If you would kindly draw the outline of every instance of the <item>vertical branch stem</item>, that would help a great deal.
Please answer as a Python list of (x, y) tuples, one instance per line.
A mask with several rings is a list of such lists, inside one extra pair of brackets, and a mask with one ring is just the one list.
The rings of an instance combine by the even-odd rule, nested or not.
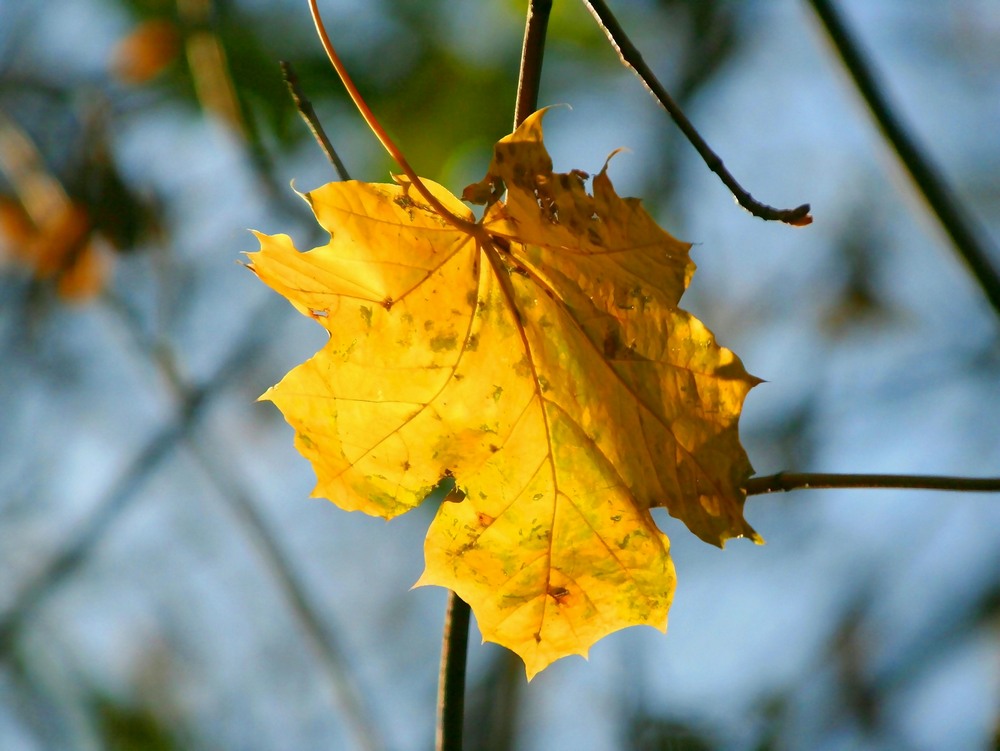
[[(470, 608), (460, 597), (450, 591), (444, 629), (438, 697), (438, 712), (436, 738), (436, 751), (461, 751), (464, 719), (464, 702)], [(519, 74), (514, 120), (515, 128), (537, 108), (542, 63), (548, 22), (553, 0), (531, 0), (528, 11)]]
[(520, 67), (514, 118), (515, 129), (533, 112), (537, 109), (538, 96), (548, 21), (552, 6), (552, 0), (531, 0), (528, 11)]
[(909, 132), (890, 104), (876, 75), (874, 67), (847, 26), (842, 16), (830, 0), (809, 0), (827, 35), (885, 138), (895, 152), (905, 170), (958, 253), (968, 266), (996, 313), (1000, 314), (1000, 272), (993, 264), (981, 231), (977, 229), (939, 171)]
[(462, 751), (464, 717), (464, 702), (470, 608), (456, 593), (449, 592), (444, 632), (438, 694), (438, 713), (435, 748), (439, 751)]

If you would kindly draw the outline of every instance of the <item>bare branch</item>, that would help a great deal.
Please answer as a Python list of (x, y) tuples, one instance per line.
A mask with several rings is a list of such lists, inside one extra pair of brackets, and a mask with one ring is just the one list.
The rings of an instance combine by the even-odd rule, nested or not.
[(470, 610), (469, 606), (455, 592), (449, 592), (444, 628), (437, 703), (436, 751), (461, 751), (463, 747), (464, 703)]
[(583, 0), (625, 65), (634, 71), (646, 87), (671, 117), (697, 151), (711, 171), (716, 173), (742, 207), (755, 216), (765, 220), (775, 220), (796, 226), (803, 226), (812, 223), (809, 204), (804, 204), (792, 209), (778, 209), (757, 201), (738, 183), (725, 166), (722, 160), (708, 145), (656, 77), (603, 0)]
[(871, 489), (923, 489), (968, 492), (1000, 492), (1000, 478), (964, 478), (944, 476), (870, 474), (799, 473), (783, 473), (750, 478), (744, 485), (747, 495), (754, 495), (803, 489), (825, 489), (848, 488)]
[(872, 64), (830, 0), (809, 0), (822, 24), (829, 39), (883, 134), (917, 189), (977, 281), (996, 313), (1000, 314), (1000, 273), (991, 260), (998, 257), (996, 251), (989, 248), (983, 231), (977, 227), (941, 173), (908, 130), (889, 102)]
[(341, 180), (346, 181), (351, 180), (347, 169), (328, 137), (316, 114), (311, 102), (302, 91), (299, 80), (291, 63), (282, 60), (279, 64), (282, 72), (282, 76), (297, 109), (313, 136), (337, 172)]
[(527, 15), (519, 74), (514, 120), (515, 130), (537, 107), (542, 65), (549, 17), (553, 0), (531, 0)]
[[(218, 462), (209, 459), (213, 451), (198, 435), (206, 405), (246, 370), (247, 364), (257, 358), (262, 345), (271, 339), (266, 330), (254, 329), (236, 346), (211, 378), (201, 387), (190, 386), (176, 370), (172, 354), (158, 349), (140, 334), (138, 323), (119, 299), (109, 295), (106, 299), (138, 347), (158, 369), (178, 403), (174, 419), (148, 442), (98, 504), (82, 526), (17, 594), (12, 605), (0, 617), (0, 658), (8, 651), (21, 627), (27, 623), (47, 597), (83, 565), (100, 543), (110, 535), (118, 521), (144, 497), (140, 489), (159, 466), (181, 445), (189, 450), (274, 577), (289, 606), (330, 679), (345, 720), (361, 747), (370, 751), (385, 748), (348, 667), (344, 649), (312, 605), (277, 540), (237, 479)], [(251, 317), (273, 327), (275, 318), (255, 312)]]
[(328, 34), (318, 8), (317, 0), (308, 0), (310, 10), (318, 36), (330, 62), (359, 113), (386, 151), (398, 165), (411, 183), (437, 214), (455, 228), (475, 236), (479, 231), (477, 224), (452, 213), (425, 184), (409, 163), (405, 156), (380, 123), (374, 113), (365, 101), (338, 54)]

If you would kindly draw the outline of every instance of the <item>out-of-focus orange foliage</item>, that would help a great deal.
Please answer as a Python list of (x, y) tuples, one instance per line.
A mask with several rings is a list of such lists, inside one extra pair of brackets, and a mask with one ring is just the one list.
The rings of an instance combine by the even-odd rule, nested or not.
[(14, 122), (0, 115), (0, 170), (14, 187), (16, 197), (0, 197), (0, 256), (29, 269), (36, 280), (54, 281), (58, 294), (66, 300), (87, 300), (105, 288), (112, 264), (112, 258), (95, 226), (89, 210), (81, 203), (71, 200), (59, 180), (48, 172), (32, 141)]
[(55, 279), (57, 293), (65, 299), (82, 301), (91, 298), (104, 288), (112, 267), (111, 254), (103, 248), (101, 238), (95, 235), (86, 209), (78, 204), (66, 203), (36, 227), (18, 202), (5, 199), (0, 202), (0, 249), (3, 255), (31, 270), (34, 277), (39, 280)]
[(604, 169), (595, 178), (589, 195), (584, 172), (555, 173), (542, 140), (541, 111), (496, 145), (488, 176), (464, 194), (488, 206), (481, 221), (443, 187), (425, 182), (454, 220), (440, 215), (404, 178), (392, 186), (352, 182), (327, 185), (304, 196), (331, 237), (329, 244), (300, 254), (286, 235), (258, 235), (262, 250), (249, 256), (255, 274), (329, 331), (329, 343), (261, 397), (276, 403), (296, 432), (296, 446), (312, 463), (319, 480), (314, 493), (343, 507), (389, 518), (418, 506), (443, 479), (455, 485), (426, 535), (424, 573), (418, 583), (450, 587), (472, 607), (485, 639), (505, 645), (523, 657), (529, 677), (560, 657), (582, 653), (605, 634), (639, 623), (665, 629), (675, 581), (668, 542), (649, 512), (663, 505), (702, 539), (720, 545), (733, 536), (759, 538), (743, 517), (743, 483), (752, 472), (736, 427), (744, 398), (756, 381), (698, 320), (676, 306), (694, 271), (688, 247), (658, 227), (637, 200), (617, 196)]
[(175, 23), (166, 19), (152, 19), (140, 23), (115, 46), (111, 59), (111, 70), (117, 78), (126, 83), (136, 85), (147, 83), (157, 76), (178, 57), (181, 47), (181, 36)]

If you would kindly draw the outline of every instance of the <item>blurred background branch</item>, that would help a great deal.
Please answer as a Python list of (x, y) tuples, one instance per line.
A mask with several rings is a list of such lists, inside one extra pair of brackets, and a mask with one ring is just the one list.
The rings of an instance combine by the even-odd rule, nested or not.
[(975, 225), (968, 209), (926, 151), (920, 146), (896, 108), (892, 106), (870, 58), (864, 51), (835, 3), (830, 0), (809, 0), (833, 48), (846, 69), (880, 130), (917, 190), (949, 239), (954, 249), (963, 260), (997, 315), (1000, 316), (1000, 272), (997, 267), (1000, 257), (989, 245), (986, 233)]
[[(382, 180), (393, 168), (359, 122), (325, 63), (302, 3), (187, 0), (56, 0), (43, 6), (0, 0), (0, 487), (0, 746), (26, 749), (427, 748), (434, 735), (434, 681), (444, 595), (429, 588), (406, 591), (416, 578), (431, 504), (386, 525), (306, 500), (312, 479), (275, 411), (252, 400), (322, 343), (322, 335), (238, 266), (239, 254), (253, 244), (243, 227), (296, 234), (301, 247), (324, 239), (288, 182), (311, 188), (333, 175), (289, 96), (276, 62), (289, 60), (316, 117), (361, 179)], [(755, 191), (789, 200), (807, 191), (822, 221), (797, 234), (723, 207), (725, 191), (607, 54), (607, 40), (578, 3), (535, 3), (549, 21), (545, 45), (539, 102), (573, 104), (545, 122), (558, 169), (596, 167), (619, 145), (633, 150), (611, 163), (619, 192), (635, 195), (678, 236), (693, 241), (699, 269), (683, 301), (767, 383), (752, 392), (740, 429), (759, 474), (747, 489), (755, 493), (816, 484), (817, 477), (776, 472), (798, 467), (975, 477), (1000, 467), (1000, 372), (995, 317), (970, 292), (961, 267), (942, 253), (874, 162), (883, 148), (859, 119), (822, 49), (809, 37), (806, 6), (687, 0), (654, 0), (614, 7), (646, 65)], [(888, 488), (878, 493), (841, 488), (800, 500), (778, 494), (748, 501), (748, 516), (770, 544), (708, 549), (662, 515), (681, 581), (668, 635), (632, 628), (601, 642), (587, 661), (565, 660), (529, 684), (507, 651), (473, 640), (468, 656), (467, 740), (475, 748), (606, 748), (989, 747), (998, 726), (1000, 512), (993, 496)], [(465, 3), (387, 1), (332, 8), (352, 73), (411, 161), (454, 190), (481, 178), (494, 141), (509, 131), (527, 2)], [(987, 238), (1000, 226), (999, 145), (981, 136), (998, 117), (999, 12), (970, 0), (944, 5), (837, 3), (892, 77), (891, 114), (917, 130), (954, 183), (943, 190), (983, 226), (972, 229), (988, 264), (996, 265)]]

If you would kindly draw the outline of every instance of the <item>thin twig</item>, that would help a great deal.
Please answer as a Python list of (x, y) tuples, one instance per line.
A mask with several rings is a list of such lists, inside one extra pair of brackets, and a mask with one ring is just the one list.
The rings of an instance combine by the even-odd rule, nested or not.
[(797, 226), (807, 225), (812, 222), (809, 204), (804, 204), (792, 209), (777, 209), (757, 201), (736, 180), (724, 165), (723, 161), (708, 145), (656, 77), (603, 0), (583, 0), (625, 65), (634, 71), (646, 87), (671, 117), (700, 155), (710, 170), (718, 175), (740, 205), (753, 215), (765, 220), (775, 220)]
[(464, 703), (470, 610), (469, 606), (453, 592), (449, 592), (443, 635), (437, 704), (436, 751), (463, 751)]
[(889, 102), (872, 63), (852, 34), (841, 15), (829, 0), (808, 0), (819, 18), (830, 41), (853, 80), (882, 133), (956, 250), (966, 263), (995, 311), (1000, 315), (1000, 273), (990, 260), (998, 255), (988, 247), (985, 233), (977, 227), (939, 170), (906, 127)]
[[(233, 379), (245, 372), (246, 364), (256, 358), (261, 343), (271, 338), (258, 328), (233, 350), (209, 381), (200, 388), (190, 387), (176, 370), (170, 353), (156, 350), (142, 335), (137, 322), (124, 305), (112, 296), (108, 296), (109, 307), (114, 310), (137, 345), (157, 367), (178, 402), (174, 421), (159, 432), (135, 458), (78, 532), (17, 595), (14, 603), (0, 619), (0, 657), (9, 650), (21, 626), (28, 621), (45, 598), (83, 564), (100, 542), (106, 538), (119, 518), (143, 497), (140, 491), (143, 484), (180, 443), (186, 446), (227, 505), (277, 581), (311, 646), (319, 655), (343, 710), (342, 714), (361, 748), (372, 751), (385, 747), (356, 686), (350, 678), (344, 650), (313, 608), (278, 542), (238, 482), (219, 463), (208, 460), (209, 448), (196, 436), (204, 406)], [(252, 314), (250, 319), (269, 321), (274, 317)]]
[(303, 91), (296, 73), (291, 62), (279, 61), (283, 79), (298, 111), (315, 139), (337, 172), (341, 180), (346, 181), (351, 180), (348, 171), (328, 137), (316, 114), (312, 104)]
[[(294, 572), (294, 567), (241, 481), (216, 454), (212, 447), (221, 443), (208, 441), (203, 435), (208, 426), (195, 426), (202, 429), (188, 431), (181, 440), (238, 524), (240, 529), (259, 555), (273, 577), (306, 638), (308, 645), (315, 651), (330, 682), (344, 722), (351, 730), (360, 748), (366, 751), (377, 751), (385, 747), (373, 719), (351, 674), (345, 648), (341, 646), (333, 628), (329, 627), (310, 602), (304, 586)], [(155, 366), (177, 404), (185, 404), (193, 388), (176, 365), (177, 359), (170, 347), (152, 342), (144, 336), (138, 319), (124, 301), (108, 292), (106, 298), (110, 308), (116, 312), (133, 349)], [(257, 330), (256, 334), (263, 342), (271, 339), (267, 331)]]
[(313, 607), (299, 578), (295, 575), (293, 566), (264, 518), (240, 483), (224, 462), (211, 459), (213, 448), (194, 433), (186, 437), (185, 443), (204, 473), (225, 503), (277, 582), (295, 619), (302, 629), (311, 648), (317, 653), (334, 690), (343, 721), (350, 729), (360, 749), (375, 751), (386, 747), (351, 672), (346, 655), (347, 651), (336, 637), (334, 631)]
[(537, 108), (538, 96), (548, 22), (553, 0), (531, 0), (527, 15), (520, 67), (514, 118), (515, 129)]
[(803, 489), (859, 488), (870, 489), (922, 489), (969, 492), (1000, 492), (1000, 478), (965, 478), (944, 476), (870, 474), (799, 473), (779, 473), (769, 476), (752, 477), (744, 485), (747, 495), (754, 495)]
[[(159, 464), (170, 455), (175, 446), (197, 423), (205, 405), (213, 395), (242, 373), (242, 369), (255, 358), (261, 342), (260, 333), (255, 330), (236, 346), (210, 380), (200, 388), (191, 390), (171, 421), (157, 432), (134, 457), (127, 468), (99, 502), (82, 527), (58, 548), (58, 552), (16, 595), (6, 611), (0, 615), (0, 657), (10, 648), (15, 635), (51, 591), (57, 587), (85, 561), (93, 550), (107, 535), (118, 520), (142, 497), (138, 490)], [(252, 320), (266, 320), (267, 316), (253, 316)]]

